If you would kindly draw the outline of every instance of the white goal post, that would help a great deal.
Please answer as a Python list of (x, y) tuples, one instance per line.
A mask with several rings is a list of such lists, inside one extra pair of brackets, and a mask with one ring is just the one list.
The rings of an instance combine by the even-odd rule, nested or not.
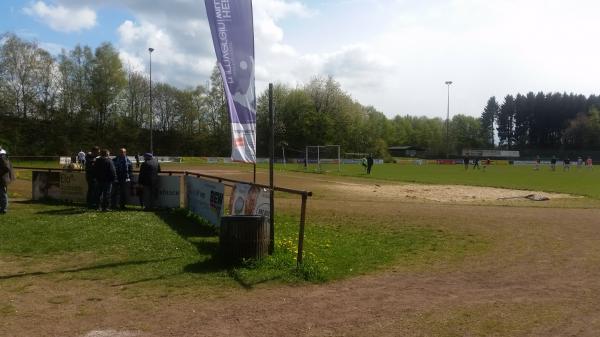
[(339, 173), (341, 170), (341, 145), (317, 145), (315, 146), (306, 146), (305, 155), (305, 169), (306, 171), (311, 164), (316, 164), (316, 171), (322, 171), (322, 164), (337, 164), (337, 169)]

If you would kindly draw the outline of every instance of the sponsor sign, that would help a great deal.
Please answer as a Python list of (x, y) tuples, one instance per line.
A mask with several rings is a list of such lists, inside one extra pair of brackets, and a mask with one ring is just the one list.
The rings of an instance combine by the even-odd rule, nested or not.
[(86, 202), (87, 186), (87, 182), (84, 173), (80, 172), (60, 172), (60, 199), (65, 201), (74, 202)]
[(516, 158), (520, 157), (520, 151), (496, 150), (477, 150), (463, 149), (462, 153), (464, 157), (465, 156), (474, 157), (499, 157), (512, 158)]
[(32, 171), (32, 199), (35, 200), (49, 199), (60, 200), (60, 172), (54, 172)]
[(463, 160), (459, 161), (452, 159), (438, 159), (440, 160), (436, 160), (436, 163), (440, 165), (452, 165), (460, 163), (462, 163), (462, 161)]
[(180, 195), (181, 195), (180, 187), (181, 177), (177, 176), (159, 176), (155, 205), (160, 208), (177, 208), (181, 207)]
[(185, 176), (186, 196), (186, 208), (195, 214), (205, 219), (214, 225), (219, 226), (221, 217), (223, 213), (224, 199), (224, 186), (222, 183), (214, 182), (190, 176)]
[(71, 164), (72, 160), (71, 157), (59, 157), (59, 164), (63, 166)]
[(234, 187), (231, 195), (229, 207), (231, 215), (262, 215), (266, 218), (270, 218), (270, 194), (268, 189), (258, 187), (253, 185), (245, 184), (236, 184)]

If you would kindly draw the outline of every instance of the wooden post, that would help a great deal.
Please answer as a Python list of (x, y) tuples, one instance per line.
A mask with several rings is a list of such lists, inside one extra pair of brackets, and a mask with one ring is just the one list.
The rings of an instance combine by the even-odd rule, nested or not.
[(273, 170), (274, 162), (274, 122), (273, 99), (273, 84), (269, 82), (269, 114), (270, 134), (269, 151), (270, 155), (269, 166), (269, 170), (270, 202), (270, 234), (269, 255), (273, 254), (274, 250), (274, 231), (275, 233), (274, 222), (275, 215), (274, 206), (274, 174)]
[(307, 198), (307, 194), (303, 192), (302, 196), (301, 213), (299, 233), (298, 244), (297, 267), (298, 267), (302, 264), (303, 258), (303, 244), (304, 236), (305, 220), (306, 208)]

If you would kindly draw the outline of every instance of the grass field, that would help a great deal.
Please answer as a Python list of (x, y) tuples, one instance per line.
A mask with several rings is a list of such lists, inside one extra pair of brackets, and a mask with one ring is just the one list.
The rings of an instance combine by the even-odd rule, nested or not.
[[(340, 173), (337, 169), (337, 165), (323, 165), (322, 170), (326, 175), (350, 177), (364, 177), (381, 180), (435, 184), (484, 186), (566, 193), (600, 199), (600, 167), (592, 171), (585, 168), (578, 169), (572, 166), (570, 171), (563, 172), (562, 167), (558, 167), (556, 171), (551, 171), (549, 167), (544, 167), (539, 171), (534, 171), (532, 166), (492, 166), (484, 170), (473, 170), (471, 166), (468, 171), (461, 165), (426, 165), (420, 166), (412, 165), (384, 164), (374, 166), (371, 175), (367, 175), (363, 167), (359, 165), (343, 165)], [(288, 165), (287, 170), (296, 171), (305, 171), (293, 165)], [(283, 169), (282, 165), (278, 165), (278, 169)]]

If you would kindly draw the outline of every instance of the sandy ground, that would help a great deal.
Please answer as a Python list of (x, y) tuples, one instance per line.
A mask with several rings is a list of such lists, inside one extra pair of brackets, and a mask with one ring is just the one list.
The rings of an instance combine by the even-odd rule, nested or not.
[[(249, 290), (237, 289), (226, 295), (193, 294), (174, 296), (123, 297), (120, 289), (98, 281), (67, 280), (57, 284), (47, 277), (31, 275), (22, 279), (22, 289), (7, 289), (0, 277), (0, 297), (8, 300), (18, 313), (0, 319), (0, 336), (154, 337), (171, 336), (541, 336), (600, 336), (600, 209), (523, 207), (535, 202), (527, 200), (513, 208), (502, 205), (475, 205), (470, 200), (490, 200), (513, 195), (522, 196), (531, 192), (481, 188), (403, 184), (385, 185), (368, 181), (341, 182), (322, 178), (304, 179), (293, 175), (277, 182), (282, 185), (316, 191), (315, 198), (309, 201), (309, 217), (319, 217), (336, 212), (357, 218), (384, 217), (390, 224), (422, 226), (433, 224), (445, 230), (474, 233), (493, 243), (487, 252), (455, 264), (432, 263), (420, 269), (396, 267), (389, 270), (322, 285), (272, 287), (268, 285)], [(377, 196), (356, 200), (348, 199), (353, 193)], [(247, 176), (246, 172), (228, 173), (233, 177)], [(564, 195), (543, 194), (552, 198), (570, 198)]]
[(401, 184), (393, 184), (385, 185), (382, 183), (369, 184), (347, 183), (339, 183), (333, 184), (327, 189), (377, 198), (396, 200), (408, 199), (450, 203), (479, 202), (494, 201), (506, 199), (521, 198), (533, 194), (551, 199), (563, 199), (576, 198), (578, 197), (565, 194), (549, 193), (537, 191), (527, 191), (497, 188), (468, 186), (446, 185)]

